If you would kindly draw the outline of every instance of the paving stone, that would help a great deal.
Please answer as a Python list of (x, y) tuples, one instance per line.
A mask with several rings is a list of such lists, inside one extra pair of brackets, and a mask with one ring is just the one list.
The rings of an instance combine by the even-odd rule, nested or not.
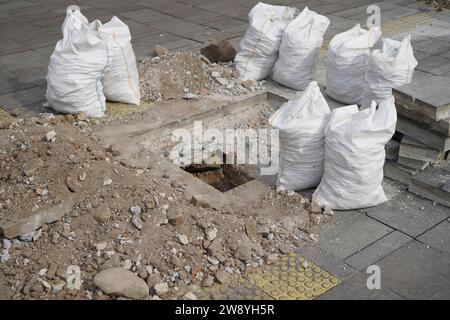
[(450, 209), (439, 205), (412, 194), (408, 192), (405, 192), (395, 199), (395, 201), (389, 201), (375, 207), (362, 210), (367, 213), (367, 215), (395, 229), (407, 234), (412, 237), (416, 237), (448, 218), (450, 214)]
[(16, 91), (12, 93), (8, 93), (0, 96), (0, 105), (7, 110), (11, 110), (17, 107), (45, 101), (45, 96), (46, 86), (41, 86), (37, 87), (34, 87), (27, 89)]
[(394, 291), (406, 299), (428, 299), (433, 297), (446, 290), (450, 287), (450, 257), (442, 254), (437, 250), (429, 247), (416, 241), (412, 241), (406, 245), (384, 258), (377, 263), (381, 271), (381, 287), (386, 286)]
[(450, 72), (450, 60), (439, 56), (434, 55), (424, 59), (418, 64), (417, 69), (428, 72), (435, 75), (442, 75), (448, 72)]
[(449, 50), (450, 50), (450, 45), (447, 41), (434, 38), (432, 39), (419, 42), (414, 45), (414, 49), (424, 52), (437, 55), (445, 52)]
[[(321, 249), (337, 258), (342, 260), (354, 254), (392, 231), (391, 228), (363, 215), (361, 215), (356, 218), (348, 221), (319, 235), (319, 240), (318, 245)], [(339, 214), (339, 212), (335, 212), (335, 216)]]
[(401, 104), (406, 107), (422, 114), (434, 120), (441, 120), (449, 117), (450, 113), (450, 91), (446, 89), (446, 85), (450, 80), (450, 76), (438, 76), (419, 70), (415, 70), (413, 77), (413, 81), (410, 84), (394, 89), (393, 92), (397, 102), (401, 100)]
[(401, 296), (394, 292), (382, 283), (381, 284), (381, 289), (367, 289), (367, 279), (370, 275), (363, 273), (358, 273), (325, 293), (317, 298), (319, 300), (404, 300)]
[(156, 27), (158, 22), (165, 21), (166, 19), (170, 19), (173, 18), (169, 15), (164, 14), (150, 9), (148, 8), (144, 8), (146, 9), (141, 9), (137, 10), (124, 12), (119, 14), (119, 15), (132, 20), (143, 23), (148, 22), (156, 25), (155, 25)]
[(27, 51), (13, 54), (0, 56), (0, 66), (10, 71), (14, 72), (18, 72), (22, 71), (25, 72), (28, 68), (35, 67), (46, 67), (48, 64), (49, 58), (37, 52), (30, 50)]
[(345, 262), (360, 271), (365, 270), (368, 266), (373, 264), (385, 256), (389, 254), (402, 246), (413, 239), (407, 235), (399, 231), (395, 231), (391, 233), (371, 244), (365, 248), (346, 259)]
[(354, 275), (357, 271), (350, 266), (346, 264), (340, 260), (332, 256), (321, 249), (314, 244), (305, 244), (304, 246), (298, 247), (295, 251), (297, 252), (308, 260), (311, 261), (325, 270), (334, 275), (343, 281)]
[(414, 176), (411, 180), (409, 187), (409, 191), (413, 193), (449, 207), (450, 207), (450, 194), (448, 190), (444, 190), (443, 186), (444, 187), (450, 179), (450, 172), (447, 161), (442, 161), (439, 163), (439, 167), (430, 167)]
[(450, 223), (447, 219), (445, 221), (436, 226), (420, 236), (418, 240), (432, 247), (440, 250), (447, 253), (450, 253)]

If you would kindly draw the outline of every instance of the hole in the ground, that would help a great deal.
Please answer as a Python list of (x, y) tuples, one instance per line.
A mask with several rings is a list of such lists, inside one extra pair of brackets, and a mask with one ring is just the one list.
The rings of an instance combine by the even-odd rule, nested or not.
[(212, 186), (221, 192), (225, 192), (255, 179), (247, 173), (247, 165), (226, 164), (226, 158), (224, 157), (223, 164), (193, 164), (182, 169), (190, 173), (204, 182)]

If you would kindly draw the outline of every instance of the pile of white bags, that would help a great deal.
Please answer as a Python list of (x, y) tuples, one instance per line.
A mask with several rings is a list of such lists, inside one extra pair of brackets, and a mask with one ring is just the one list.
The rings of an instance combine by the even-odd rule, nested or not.
[(260, 2), (253, 7), (249, 14), (249, 22), (250, 26), (240, 44), (240, 52), (236, 55), (235, 60), (236, 68), (243, 79), (258, 80), (266, 78), (271, 72), (277, 58), (283, 32), (287, 25), (293, 20), (296, 9), (284, 6), (280, 6), (268, 5)]
[(411, 36), (407, 36), (401, 41), (383, 38), (383, 45), (381, 50), (373, 50), (369, 58), (365, 79), (365, 103), (375, 100), (378, 103), (392, 96), (392, 89), (409, 83), (411, 82), (414, 70), (417, 65), (417, 61), (414, 57), (413, 50), (410, 40)]
[(330, 109), (319, 88), (317, 82), (313, 81), (308, 86), (303, 94), (297, 98), (287, 102), (268, 120), (274, 129), (279, 129), (280, 145), (280, 164), (278, 176), (278, 186), (286, 190), (299, 190), (317, 186), (319, 183), (323, 173), (324, 145), (324, 129), (330, 114)]
[(99, 35), (104, 42), (109, 46), (112, 59), (111, 67), (106, 71), (102, 80), (105, 95), (107, 100), (139, 105), (140, 101), (139, 76), (136, 64), (136, 58), (131, 43), (131, 35), (128, 26), (118, 18), (114, 16), (110, 21), (99, 28)]
[(369, 31), (362, 29), (358, 23), (356, 26), (349, 30), (337, 35), (331, 40), (328, 52), (326, 72), (326, 93), (331, 97), (336, 100), (346, 104), (352, 104), (361, 103), (364, 97), (364, 77), (371, 49), (381, 35), (381, 29), (372, 27)]
[(285, 86), (302, 91), (314, 79), (315, 69), (317, 60), (323, 40), (323, 36), (330, 23), (329, 19), (312, 11), (305, 7), (303, 11), (288, 25), (284, 31), (279, 51), (279, 57), (274, 67), (272, 76), (273, 80)]
[(324, 173), (320, 184), (314, 192), (312, 200), (322, 207), (344, 210), (375, 206), (387, 200), (382, 187), (385, 152), (384, 146), (394, 134), (397, 117), (393, 96), (389, 99), (382, 101), (378, 107), (374, 101), (370, 108), (359, 111), (356, 105), (338, 108), (331, 113), (329, 122), (325, 129), (325, 146)]
[(135, 104), (139, 104), (139, 80), (133, 51), (131, 46), (128, 28), (118, 18), (114, 18), (103, 27), (100, 21), (96, 20), (89, 24), (87, 18), (82, 15), (78, 6), (69, 6), (62, 28), (63, 39), (59, 40), (50, 59), (47, 76), (47, 89), (46, 96), (49, 106), (55, 110), (64, 113), (78, 113), (83, 112), (92, 117), (100, 117), (105, 115), (105, 92), (111, 101), (116, 101)]

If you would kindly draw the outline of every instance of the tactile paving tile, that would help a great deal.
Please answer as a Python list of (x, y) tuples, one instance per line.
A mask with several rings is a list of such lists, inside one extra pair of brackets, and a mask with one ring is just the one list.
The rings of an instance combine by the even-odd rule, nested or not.
[(241, 276), (231, 278), (227, 284), (222, 285), (216, 284), (208, 288), (203, 289), (207, 295), (203, 298), (210, 299), (233, 300), (269, 300), (274, 299), (268, 295), (262, 290), (253, 284), (253, 283)]
[(242, 300), (308, 300), (315, 298), (340, 283), (339, 279), (295, 253), (292, 253), (288, 255), (280, 257), (274, 264), (255, 269), (244, 277), (242, 276), (233, 277), (227, 284), (221, 285), (217, 283), (208, 288), (203, 288), (205, 296), (198, 296), (199, 299), (220, 299), (227, 300), (231, 299)]
[(249, 281), (262, 290), (274, 299), (279, 300), (308, 300), (316, 297), (340, 283), (340, 280), (311, 262), (308, 261), (298, 254), (292, 253), (286, 256), (283, 256), (274, 263), (256, 271), (248, 274)]

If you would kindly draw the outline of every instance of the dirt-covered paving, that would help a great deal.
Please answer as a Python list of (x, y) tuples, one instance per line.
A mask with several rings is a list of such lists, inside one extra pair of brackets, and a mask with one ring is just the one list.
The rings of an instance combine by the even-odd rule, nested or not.
[[(172, 177), (170, 171), (161, 170), (157, 158), (146, 168), (133, 168), (123, 161), (115, 160), (119, 153), (116, 146), (101, 146), (91, 130), (107, 121), (87, 119), (83, 116), (42, 114), (38, 117), (27, 119), (16, 118), (12, 123), (3, 123), (0, 132), (0, 222), (6, 236), (17, 231), (17, 225), (34, 215), (57, 214), (59, 219), (25, 235), (8, 239), (3, 237), (0, 270), (0, 298), (68, 299), (157, 298), (167, 298), (200, 296), (203, 289), (217, 282), (224, 283), (231, 277), (272, 261), (280, 254), (288, 252), (303, 241), (315, 241), (314, 229), (317, 224), (328, 219), (330, 215), (309, 213), (309, 199), (299, 194), (281, 194), (272, 189), (256, 203), (230, 203), (218, 209), (211, 208), (205, 199), (196, 199), (185, 192), (186, 186)], [(80, 281), (72, 280), (74, 266), (80, 270)], [(94, 283), (94, 277), (103, 270), (107, 270)]]

